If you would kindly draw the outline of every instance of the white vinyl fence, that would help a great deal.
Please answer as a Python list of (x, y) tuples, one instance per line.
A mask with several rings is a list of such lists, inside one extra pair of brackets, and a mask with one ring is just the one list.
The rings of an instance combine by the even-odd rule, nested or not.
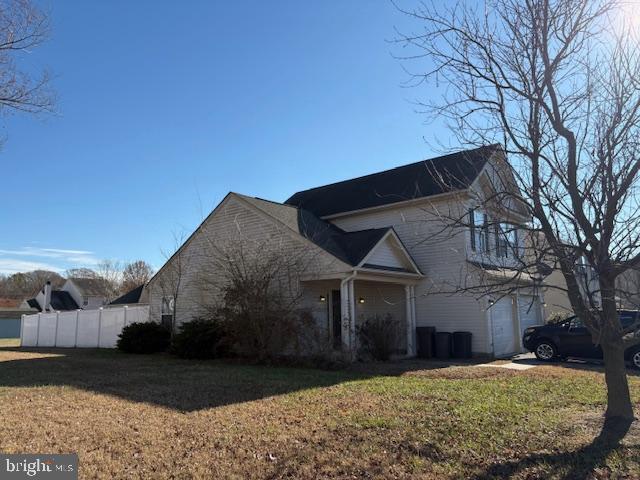
[(21, 346), (30, 347), (107, 348), (115, 348), (118, 336), (126, 325), (136, 322), (149, 322), (149, 305), (144, 306), (124, 307), (93, 310), (81, 310), (65, 312), (42, 313), (31, 315), (23, 315), (21, 323)]

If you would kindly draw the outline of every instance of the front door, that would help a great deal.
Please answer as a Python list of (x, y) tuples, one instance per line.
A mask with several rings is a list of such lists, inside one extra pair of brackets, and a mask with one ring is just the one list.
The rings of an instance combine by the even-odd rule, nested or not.
[(342, 334), (341, 336), (342, 328), (341, 299), (340, 290), (333, 290), (331, 296), (332, 328), (333, 344), (334, 348), (341, 348), (342, 344)]

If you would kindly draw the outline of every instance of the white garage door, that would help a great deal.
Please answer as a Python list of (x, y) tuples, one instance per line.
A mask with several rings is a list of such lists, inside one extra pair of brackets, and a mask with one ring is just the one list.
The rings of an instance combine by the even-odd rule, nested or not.
[(519, 298), (519, 305), (518, 305), (521, 334), (521, 337), (525, 329), (532, 326), (536, 326), (541, 324), (539, 299), (537, 297), (521, 295)]
[(513, 315), (513, 297), (504, 297), (497, 301), (490, 308), (492, 324), (493, 342), (493, 350), (496, 357), (506, 356), (516, 351), (515, 331)]

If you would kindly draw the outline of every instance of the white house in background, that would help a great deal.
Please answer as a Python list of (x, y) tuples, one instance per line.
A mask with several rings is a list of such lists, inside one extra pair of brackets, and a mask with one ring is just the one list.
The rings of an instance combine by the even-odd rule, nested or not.
[(107, 282), (103, 279), (95, 278), (68, 278), (60, 290), (53, 290), (50, 282), (47, 282), (34, 298), (25, 301), (22, 305), (26, 308), (32, 308), (42, 312), (51, 311), (64, 311), (82, 309), (88, 310), (99, 308), (107, 304), (106, 292), (108, 291), (108, 287)]
[(61, 290), (68, 292), (77, 304), (83, 309), (96, 309), (102, 307), (108, 303), (107, 294), (109, 290), (109, 286), (107, 281), (101, 278), (68, 278)]
[[(175, 326), (207, 312), (202, 307), (217, 296), (213, 280), (215, 271), (205, 269), (202, 259), (215, 256), (225, 242), (267, 245), (296, 254), (301, 251), (307, 252), (313, 260), (313, 269), (300, 281), (304, 294), (303, 303), (312, 313), (321, 335), (333, 340), (334, 345), (353, 354), (357, 347), (356, 326), (369, 316), (390, 314), (402, 323), (402, 340), (399, 350), (410, 356), (416, 353), (416, 326), (431, 326), (444, 332), (467, 331), (473, 334), (472, 349), (475, 354), (502, 356), (521, 351), (521, 333), (528, 326), (541, 323), (543, 301), (532, 280), (520, 279), (513, 296), (478, 299), (469, 294), (447, 294), (434, 286), (478, 279), (482, 275), (506, 276), (521, 248), (517, 227), (529, 221), (524, 211), (498, 206), (481, 211), (478, 198), (491, 196), (497, 172), (512, 174), (502, 149), (495, 145), (456, 153), (296, 193), (282, 204), (230, 192), (147, 285), (151, 320), (173, 321)], [(447, 219), (470, 215), (476, 225), (453, 234), (443, 232)], [(181, 272), (177, 312), (172, 312), (174, 273), (179, 262)], [(487, 219), (510, 226), (489, 231)]]

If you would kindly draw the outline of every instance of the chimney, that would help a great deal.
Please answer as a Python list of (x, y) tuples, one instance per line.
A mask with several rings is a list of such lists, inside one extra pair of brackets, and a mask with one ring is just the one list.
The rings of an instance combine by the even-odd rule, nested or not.
[(44, 288), (44, 300), (43, 311), (47, 311), (50, 310), (51, 296), (51, 282), (47, 281)]

